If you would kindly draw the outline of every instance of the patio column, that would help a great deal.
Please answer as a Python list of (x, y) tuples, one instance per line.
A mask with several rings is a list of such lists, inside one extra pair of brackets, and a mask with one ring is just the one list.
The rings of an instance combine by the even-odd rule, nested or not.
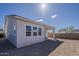
[(53, 39), (55, 39), (55, 27), (53, 27)]

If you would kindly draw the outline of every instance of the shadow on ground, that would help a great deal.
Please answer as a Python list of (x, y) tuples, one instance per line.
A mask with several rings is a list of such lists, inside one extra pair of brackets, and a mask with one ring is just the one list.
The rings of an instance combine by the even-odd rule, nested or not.
[(30, 45), (20, 48), (16, 48), (8, 41), (4, 39), (2, 40), (0, 40), (0, 55), (5, 56), (47, 56), (53, 51), (61, 44), (64, 42), (62, 41), (57, 41), (51, 40), (47, 40), (43, 42), (35, 44)]

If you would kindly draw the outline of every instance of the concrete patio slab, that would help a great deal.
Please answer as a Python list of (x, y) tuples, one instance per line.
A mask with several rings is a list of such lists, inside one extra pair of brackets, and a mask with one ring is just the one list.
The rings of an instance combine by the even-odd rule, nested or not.
[(64, 43), (63, 43), (52, 52), (48, 55), (51, 56), (79, 56), (79, 40), (77, 39), (59, 39), (60, 41), (64, 41)]

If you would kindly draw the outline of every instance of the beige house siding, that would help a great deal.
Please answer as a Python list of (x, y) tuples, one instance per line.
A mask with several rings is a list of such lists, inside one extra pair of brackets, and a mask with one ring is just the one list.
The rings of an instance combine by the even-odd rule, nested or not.
[[(45, 40), (44, 27), (42, 26), (31, 23), (18, 20), (17, 21), (17, 47), (20, 47), (32, 44), (40, 42)], [(40, 36), (36, 35), (38, 36), (33, 36), (33, 32), (32, 30), (32, 34), (31, 32), (32, 36), (26, 36), (26, 25), (28, 25), (32, 27), (36, 27), (38, 28), (38, 27), (42, 28), (42, 35)], [(32, 28), (32, 29), (33, 29), (34, 28)], [(37, 32), (37, 34), (38, 34), (38, 33)]]
[(6, 20), (5, 31), (6, 35), (5, 35), (8, 40), (12, 42), (12, 44), (16, 46), (17, 40), (16, 42), (17, 37), (16, 34), (18, 33), (14, 32), (14, 24), (16, 28), (16, 22), (15, 18), (11, 17), (9, 17), (7, 16), (5, 20)]

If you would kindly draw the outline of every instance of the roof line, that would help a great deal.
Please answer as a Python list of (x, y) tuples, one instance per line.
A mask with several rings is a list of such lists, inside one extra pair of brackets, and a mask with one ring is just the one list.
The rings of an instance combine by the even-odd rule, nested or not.
[(42, 22), (37, 22), (34, 20), (27, 18), (21, 16), (15, 15), (8, 15), (6, 16), (11, 16), (17, 18), (17, 19), (22, 21), (26, 21), (37, 24), (43, 26), (53, 27), (52, 28), (54, 27), (46, 24), (40, 23)]

